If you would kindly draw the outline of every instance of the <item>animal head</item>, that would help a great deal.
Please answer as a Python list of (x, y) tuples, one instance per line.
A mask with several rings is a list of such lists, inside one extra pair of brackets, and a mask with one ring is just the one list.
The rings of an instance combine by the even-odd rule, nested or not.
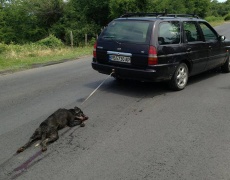
[(83, 112), (80, 108), (76, 107), (74, 107), (75, 115), (75, 119), (84, 121), (88, 119), (88, 118)]

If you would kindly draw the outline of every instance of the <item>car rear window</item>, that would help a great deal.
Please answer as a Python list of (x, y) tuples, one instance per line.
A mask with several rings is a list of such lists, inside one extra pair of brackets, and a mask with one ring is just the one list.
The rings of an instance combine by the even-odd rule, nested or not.
[(160, 45), (171, 44), (179, 44), (180, 42), (180, 25), (179, 21), (176, 21), (168, 22), (167, 21), (165, 22), (160, 23), (159, 27), (158, 40), (158, 41)]
[(100, 37), (101, 38), (105, 40), (111, 40), (128, 42), (139, 43), (148, 43), (150, 39), (150, 35), (149, 37), (150, 31), (150, 27), (151, 22), (147, 21), (137, 21), (131, 20), (129, 21), (125, 20), (121, 21), (116, 20), (116, 21), (111, 22), (106, 29), (105, 29)]

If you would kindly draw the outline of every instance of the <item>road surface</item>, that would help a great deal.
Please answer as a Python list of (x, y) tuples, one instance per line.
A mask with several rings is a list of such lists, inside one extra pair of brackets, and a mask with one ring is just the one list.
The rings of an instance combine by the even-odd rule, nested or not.
[[(164, 83), (141, 83), (135, 82), (117, 83), (111, 76), (93, 96), (81, 105), (82, 101), (108, 76), (99, 74), (90, 67), (91, 57), (86, 57), (74, 61), (28, 70), (0, 76), (0, 163), (0, 179), (14, 179), (23, 180), (27, 179), (40, 180), (44, 179), (55, 180), (113, 180), (166, 179), (170, 180), (191, 179), (206, 179), (210, 180), (229, 179), (230, 175), (230, 113), (229, 109), (230, 99), (230, 74), (213, 71), (190, 78), (188, 85), (183, 91), (175, 92), (170, 91)], [(21, 154), (15, 154), (16, 150), (26, 142), (42, 121), (59, 108), (71, 108), (78, 105), (89, 118), (85, 127), (66, 128), (59, 131), (60, 139), (48, 146), (48, 150), (42, 154), (39, 147), (31, 147)], [(220, 34), (224, 34), (230, 39), (230, 25), (215, 27)]]

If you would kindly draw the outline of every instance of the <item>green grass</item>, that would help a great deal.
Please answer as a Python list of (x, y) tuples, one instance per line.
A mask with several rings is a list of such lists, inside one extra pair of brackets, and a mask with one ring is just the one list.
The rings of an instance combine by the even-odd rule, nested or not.
[(210, 25), (214, 26), (212, 27), (218, 26), (223, 24), (227, 21), (221, 20), (217, 21), (213, 21), (209, 22), (210, 24)]
[(73, 48), (69, 47), (49, 48), (42, 46), (37, 45), (35, 44), (19, 45), (15, 45), (11, 44), (11, 45), (0, 44), (0, 71), (7, 71), (5, 70), (16, 71), (22, 69), (26, 69), (30, 68), (34, 65), (52, 62), (55, 61), (55, 62), (64, 60), (69, 59), (76, 59), (83, 56), (90, 55), (92, 54), (93, 47), (77, 47)]
[(225, 23), (226, 22), (225, 19), (224, 21), (225, 17), (221, 17), (209, 16), (210, 17), (206, 17), (205, 20), (209, 22), (213, 27), (221, 25)]

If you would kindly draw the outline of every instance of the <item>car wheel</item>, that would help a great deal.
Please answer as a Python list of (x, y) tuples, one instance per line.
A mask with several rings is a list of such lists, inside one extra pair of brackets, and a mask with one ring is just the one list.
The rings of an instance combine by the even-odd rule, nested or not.
[(229, 54), (228, 57), (225, 63), (223, 63), (225, 64), (221, 66), (221, 70), (226, 73), (229, 73), (230, 71), (230, 65)]
[(188, 68), (186, 64), (185, 63), (181, 63), (177, 68), (170, 82), (170, 85), (171, 89), (176, 90), (180, 90), (184, 89), (187, 84), (188, 78)]

